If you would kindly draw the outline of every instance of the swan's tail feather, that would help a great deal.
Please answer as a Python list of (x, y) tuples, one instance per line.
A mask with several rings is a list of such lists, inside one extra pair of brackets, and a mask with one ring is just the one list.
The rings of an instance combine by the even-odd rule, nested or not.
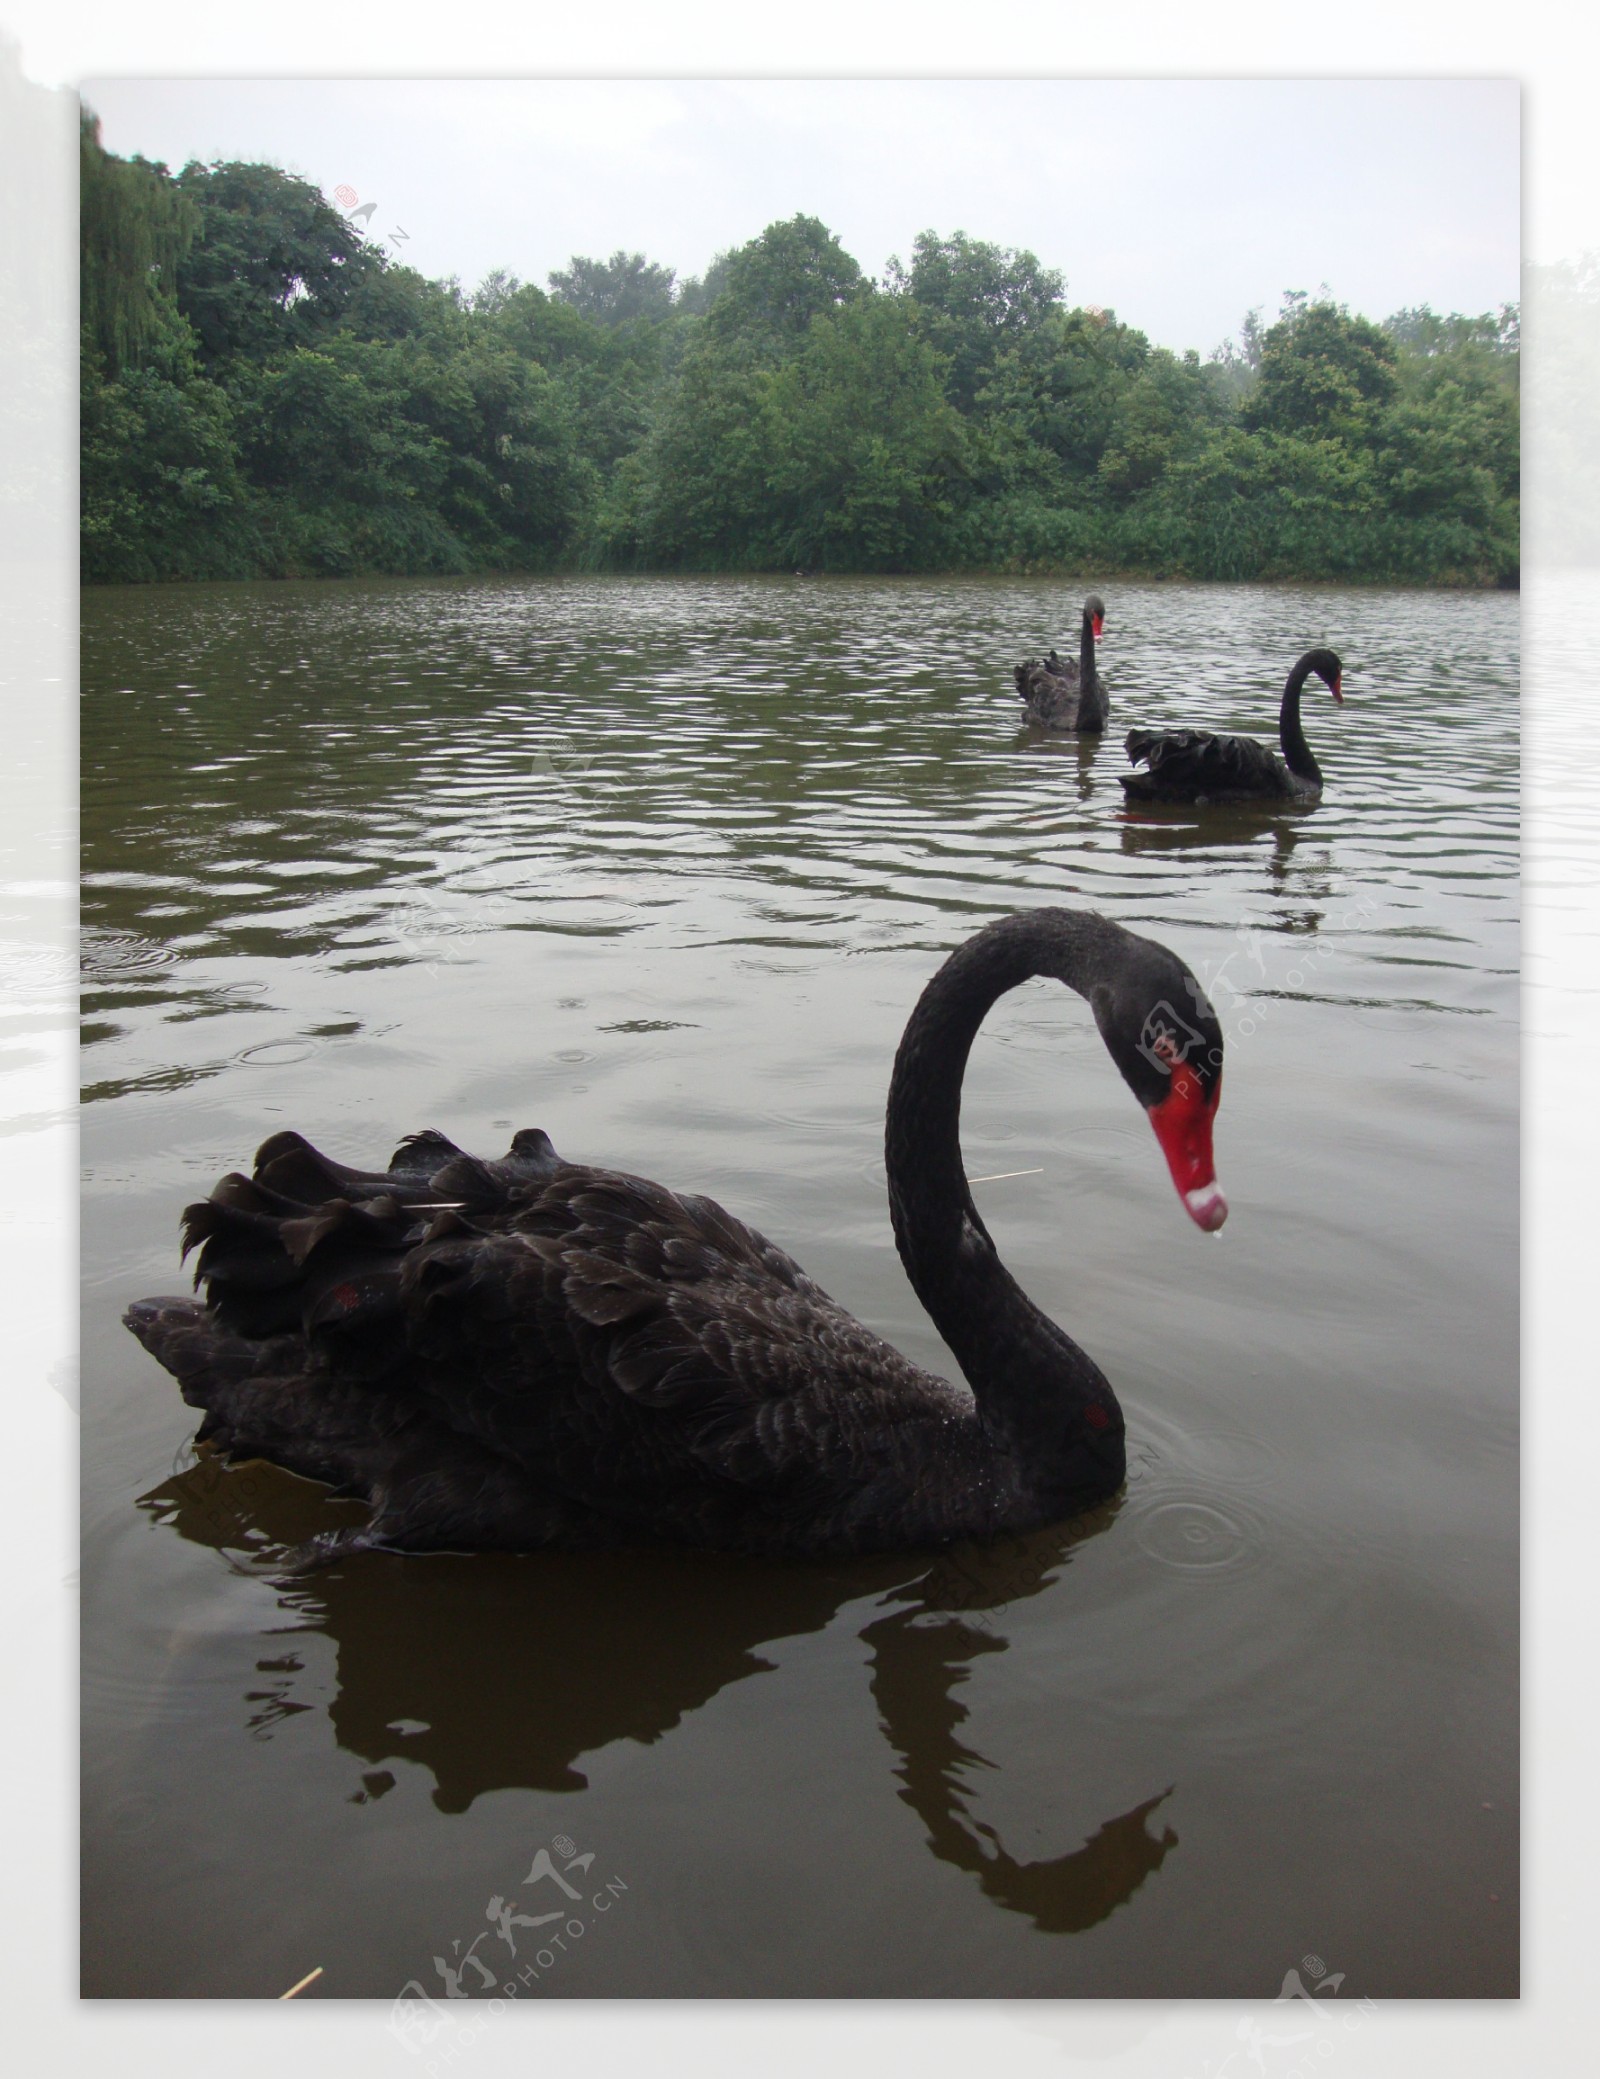
[(304, 1205), (332, 1196), (348, 1196), (383, 1187), (389, 1180), (381, 1173), (363, 1171), (337, 1163), (320, 1152), (297, 1131), (285, 1130), (271, 1136), (257, 1149), (252, 1180), (257, 1186)]
[(226, 1176), (207, 1199), (188, 1206), (183, 1219), (184, 1254), (199, 1250), (194, 1281), (230, 1333), (257, 1338), (299, 1332), (311, 1343), (340, 1347), (342, 1365), (367, 1378), (379, 1376), (400, 1356), (401, 1262), (407, 1252), (461, 1218), (498, 1212), (542, 1187), (562, 1164), (545, 1133), (525, 1128), (499, 1162), (481, 1162), (431, 1130), (406, 1139), (387, 1172), (362, 1171), (333, 1162), (295, 1132), (276, 1134), (259, 1150), (255, 1177)]
[(337, 1491), (368, 1495), (407, 1413), (397, 1402), (307, 1371), (307, 1349), (299, 1336), (249, 1337), (231, 1331), (215, 1311), (191, 1299), (158, 1297), (133, 1303), (123, 1316), (125, 1325), (177, 1381), (184, 1400), (203, 1414), (195, 1439), (228, 1457), (267, 1459), (289, 1471), (325, 1483)]
[(440, 1422), (406, 1392), (363, 1387), (316, 1364), (299, 1335), (254, 1339), (231, 1332), (215, 1310), (186, 1297), (136, 1301), (123, 1316), (126, 1326), (177, 1380), (185, 1402), (203, 1412), (196, 1439), (227, 1460), (264, 1460), (372, 1505), (372, 1519), (362, 1527), (323, 1533), (289, 1556), (290, 1570), (304, 1570), (367, 1549), (426, 1551), (612, 1544), (619, 1535), (606, 1520), (537, 1488), (527, 1470)]
[(255, 1176), (226, 1175), (207, 1199), (185, 1208), (182, 1232), (184, 1255), (196, 1252), (195, 1285), (204, 1289), (207, 1306), (229, 1333), (250, 1339), (299, 1334), (353, 1378), (381, 1378), (403, 1356), (401, 1263), (418, 1246), (454, 1232), (475, 1233), (474, 1220), (511, 1212), (535, 1197), (564, 1166), (544, 1131), (524, 1128), (499, 1161), (479, 1161), (432, 1130), (408, 1137), (383, 1173), (354, 1169), (328, 1159), (296, 1132), (276, 1134), (260, 1148)]
[(348, 1344), (360, 1340), (364, 1371), (380, 1370), (393, 1355), (385, 1333), (398, 1319), (398, 1266), (401, 1252), (426, 1229), (427, 1215), (409, 1214), (393, 1198), (379, 1197), (358, 1205), (339, 1198), (284, 1214), (254, 1209), (214, 1197), (186, 1208), (183, 1233), (186, 1250), (199, 1246), (195, 1283), (205, 1287), (207, 1304), (229, 1332), (251, 1339), (298, 1333), (312, 1340), (332, 1333)]
[(536, 1462), (506, 1454), (494, 1424), (478, 1430), (470, 1408), (455, 1406), (449, 1381), (462, 1356), (461, 1310), (429, 1305), (454, 1281), (470, 1283), (470, 1338), (521, 1377), (537, 1366), (515, 1304), (522, 1280), (550, 1275), (537, 1251), (492, 1224), (531, 1205), (565, 1166), (542, 1130), (525, 1129), (500, 1161), (479, 1162), (436, 1132), (409, 1137), (384, 1173), (334, 1163), (295, 1133), (276, 1135), (261, 1147), (255, 1176), (230, 1175), (184, 1215), (184, 1240), (205, 1298), (140, 1300), (123, 1318), (141, 1343), (176, 1378), (186, 1401), (200, 1411), (199, 1441), (234, 1458), (260, 1458), (372, 1504), (372, 1523), (322, 1556), (370, 1545), (413, 1551), (613, 1543), (617, 1535), (606, 1521), (540, 1485)]
[(1162, 734), (1153, 730), (1130, 730), (1125, 740), (1126, 754), (1133, 764), (1143, 763), (1150, 755), (1152, 750), (1163, 741)]
[[(133, 1302), (123, 1314), (123, 1322), (152, 1356), (178, 1380), (186, 1400), (202, 1379), (212, 1376), (246, 1378), (275, 1371), (290, 1359), (291, 1339), (243, 1339), (228, 1332), (202, 1303), (188, 1296), (160, 1296)], [(203, 1399), (193, 1399), (190, 1405), (205, 1406)]]

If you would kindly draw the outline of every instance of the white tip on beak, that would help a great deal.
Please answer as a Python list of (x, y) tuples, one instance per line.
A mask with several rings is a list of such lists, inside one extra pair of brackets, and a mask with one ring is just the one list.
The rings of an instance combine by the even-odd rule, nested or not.
[(1215, 1232), (1224, 1224), (1228, 1213), (1227, 1203), (1219, 1186), (1214, 1181), (1183, 1194), (1184, 1204), (1190, 1216), (1201, 1229), (1207, 1232)]

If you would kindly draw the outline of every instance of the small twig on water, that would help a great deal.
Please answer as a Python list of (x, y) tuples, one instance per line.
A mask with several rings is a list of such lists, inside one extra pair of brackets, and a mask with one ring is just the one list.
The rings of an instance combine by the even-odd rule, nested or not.
[(280, 2000), (292, 1999), (323, 1974), (324, 1967), (317, 1966), (286, 1992), (279, 1996)]
[(1019, 1177), (1043, 1174), (1045, 1170), (1041, 1167), (1013, 1172), (992, 1174), (992, 1175), (968, 1179), (968, 1184), (976, 1184), (1007, 1180)]

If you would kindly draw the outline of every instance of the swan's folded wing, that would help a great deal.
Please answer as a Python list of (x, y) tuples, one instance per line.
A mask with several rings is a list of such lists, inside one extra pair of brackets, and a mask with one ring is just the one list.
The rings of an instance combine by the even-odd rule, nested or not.
[(1130, 762), (1146, 765), (1150, 774), (1163, 784), (1198, 793), (1243, 789), (1266, 792), (1275, 791), (1280, 784), (1279, 761), (1267, 746), (1252, 738), (1186, 730), (1164, 732), (1132, 730), (1125, 740)]
[(675, 1465), (743, 1485), (795, 1487), (833, 1479), (840, 1464), (883, 1449), (898, 1419), (925, 1418), (929, 1379), (835, 1303), (787, 1254), (708, 1199), (678, 1195), (636, 1176), (577, 1169), (560, 1173), (499, 1232), (441, 1234), (416, 1252), (404, 1275), (408, 1333), (439, 1394), (454, 1399), (453, 1383), (471, 1378), (472, 1426), (496, 1447), (546, 1467), (556, 1452), (563, 1486), (578, 1492), (602, 1462), (611, 1492), (646, 1486)]
[(830, 1299), (787, 1254), (708, 1199), (679, 1195), (639, 1177), (562, 1163), (541, 1133), (522, 1133), (501, 1162), (479, 1162), (437, 1136), (414, 1137), (386, 1173), (345, 1170), (292, 1135), (266, 1144), (254, 1178), (230, 1177), (185, 1216), (209, 1308), (230, 1335), (297, 1339), (307, 1394), (354, 1385), (419, 1406), (459, 1434), (524, 1467), (532, 1480), (615, 1514), (657, 1514), (661, 1494), (730, 1486), (798, 1497), (870, 1471), (911, 1427), (955, 1413), (963, 1396), (917, 1370)]

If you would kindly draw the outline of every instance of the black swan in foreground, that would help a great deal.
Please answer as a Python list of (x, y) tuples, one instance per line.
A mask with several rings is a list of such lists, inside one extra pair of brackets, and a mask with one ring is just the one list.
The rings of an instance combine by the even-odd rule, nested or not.
[(1081, 624), (1079, 661), (1062, 663), (1053, 649), (1046, 660), (1026, 662), (1013, 668), (1017, 691), (1026, 706), (1029, 720), (1055, 731), (1097, 735), (1105, 729), (1109, 704), (1106, 689), (1096, 669), (1095, 644), (1104, 631), (1105, 603), (1095, 594), (1084, 602)]
[(1327, 684), (1336, 703), (1342, 703), (1342, 662), (1333, 651), (1318, 648), (1305, 652), (1289, 674), (1282, 697), (1279, 726), (1282, 757), (1254, 738), (1187, 730), (1166, 732), (1134, 730), (1125, 738), (1129, 760), (1147, 765), (1147, 771), (1121, 777), (1128, 803), (1151, 801), (1221, 803), (1269, 799), (1311, 803), (1320, 797), (1324, 779), (1306, 740), (1300, 721), (1300, 694), (1305, 681), (1314, 672)]
[(502, 1161), (475, 1160), (432, 1131), (409, 1137), (385, 1174), (345, 1169), (286, 1131), (261, 1146), (253, 1181), (234, 1173), (183, 1217), (207, 1299), (141, 1300), (123, 1318), (205, 1415), (197, 1437), (238, 1458), (259, 1457), (372, 1502), (371, 1523), (321, 1540), (320, 1557), (367, 1546), (406, 1550), (598, 1545), (657, 1539), (749, 1553), (844, 1553), (990, 1537), (1064, 1519), (1114, 1492), (1124, 1479), (1124, 1420), (1107, 1379), (1004, 1270), (967, 1187), (958, 1136), (963, 1070), (983, 1017), (998, 997), (1036, 975), (1055, 977), (1088, 999), (1111, 1058), (1151, 1120), (1190, 1217), (1210, 1232), (1227, 1216), (1211, 1157), (1222, 1062), (1222, 1032), (1198, 982), (1172, 953), (1093, 913), (1044, 908), (1000, 918), (957, 948), (922, 991), (896, 1055), (887, 1108), (886, 1156), (894, 1234), (911, 1282), (972, 1383), (970, 1392), (914, 1366), (838, 1306), (783, 1252), (714, 1204), (630, 1175), (561, 1161), (543, 1131), (522, 1130)]

